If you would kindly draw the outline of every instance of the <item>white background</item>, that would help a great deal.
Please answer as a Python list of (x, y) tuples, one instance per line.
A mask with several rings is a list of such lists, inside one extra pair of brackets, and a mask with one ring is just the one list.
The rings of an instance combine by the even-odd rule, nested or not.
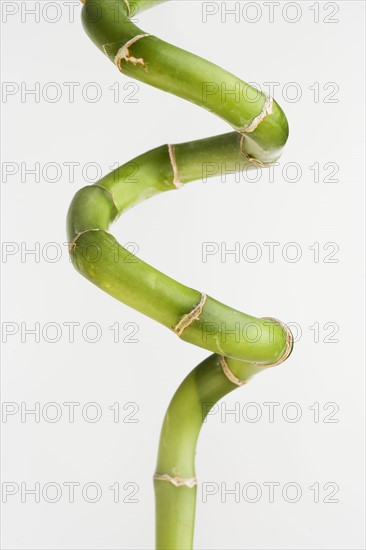
[[(313, 3), (302, 1), (300, 21), (289, 24), (279, 7), (271, 24), (267, 7), (261, 3), (262, 15), (256, 24), (230, 17), (223, 23), (223, 3), (218, 14), (203, 22), (200, 1), (171, 1), (141, 15), (142, 29), (209, 59), (249, 82), (279, 82), (275, 95), (290, 120), (290, 137), (280, 164), (295, 163), (303, 169), (299, 181), (291, 182), (279, 166), (272, 184), (264, 174), (256, 184), (229, 176), (225, 184), (220, 178), (189, 184), (182, 191), (157, 196), (124, 215), (112, 230), (121, 243), (137, 242), (140, 257), (169, 275), (255, 317), (273, 316), (300, 326), (303, 333), (287, 363), (265, 373), (226, 397), (204, 426), (198, 444), (196, 465), (199, 482), (195, 542), (196, 549), (363, 549), (363, 319), (362, 315), (363, 197), (364, 191), (362, 122), (363, 118), (363, 2), (337, 2), (339, 23), (323, 23), (332, 10), (319, 3), (320, 23), (314, 23)], [(99, 163), (102, 173), (160, 144), (187, 141), (228, 131), (227, 125), (206, 111), (141, 84), (132, 103), (122, 102), (133, 88), (122, 89), (127, 82), (82, 32), (77, 5), (73, 22), (64, 2), (59, 2), (62, 18), (53, 24), (46, 20), (54, 17), (52, 10), (37, 22), (28, 14), (22, 23), (21, 9), (34, 7), (34, 2), (10, 2), (20, 9), (3, 23), (3, 81), (31, 87), (57, 82), (63, 95), (56, 103), (28, 95), (22, 103), (20, 93), (3, 97), (3, 163), (15, 162), (20, 171), (2, 183), (2, 241), (20, 249), (46, 246), (46, 256), (3, 256), (2, 327), (20, 329), (3, 344), (2, 400), (19, 408), (56, 402), (63, 412), (60, 421), (51, 423), (45, 411), (38, 424), (30, 414), (22, 423), (20, 412), (2, 418), (2, 481), (20, 489), (3, 504), (2, 541), (3, 549), (152, 549), (154, 542), (154, 501), (152, 481), (161, 424), (168, 403), (179, 383), (208, 352), (182, 342), (160, 325), (112, 299), (80, 276), (71, 266), (66, 253), (65, 216), (72, 197), (86, 182), (80, 169), (89, 162)], [(202, 243), (210, 241), (231, 249), (238, 242), (241, 250), (250, 242), (258, 243), (263, 256), (257, 263), (228, 256), (226, 262), (217, 254), (202, 262)], [(50, 504), (42, 495), (38, 504), (31, 494), (21, 503), (21, 482), (28, 488), (53, 482), (64, 488), (59, 502)], [(63, 329), (59, 342), (51, 344), (52, 330), (38, 342), (21, 331), (39, 322), (41, 329), (52, 321)], [(33, 175), (21, 175), (21, 168), (32, 168), (39, 161), (41, 168), (53, 161), (63, 169), (58, 182), (51, 183), (52, 170), (36, 183)], [(114, 343), (110, 326), (119, 322), (122, 340), (127, 336), (126, 323), (138, 324), (137, 343)], [(138, 484), (137, 503), (114, 503), (110, 485), (120, 483), (122, 500), (132, 491), (127, 482)], [(94, 345), (82, 338), (81, 327), (90, 322), (98, 323), (103, 336)], [(81, 488), (91, 481), (102, 488), (101, 500), (93, 504), (82, 498)], [(96, 424), (83, 419), (81, 408), (92, 401), (98, 403), (103, 417)], [(103, 92), (101, 100), (93, 104), (81, 96), (82, 87), (95, 81)], [(297, 242), (303, 255), (297, 262), (285, 261), (281, 253), (289, 242)], [(281, 494), (286, 483), (296, 483), (303, 493), (295, 504)], [(264, 491), (258, 502), (249, 502), (242, 492), (248, 482)], [(302, 97), (292, 102), (282, 96), (291, 81), (301, 87)], [(326, 242), (339, 245), (335, 263), (326, 262)], [(210, 481), (219, 491), (203, 502), (202, 487)], [(47, 243), (57, 243), (63, 255), (52, 263)], [(269, 262), (265, 242), (279, 242), (274, 262)], [(333, 183), (323, 179), (332, 171), (322, 166), (330, 162), (340, 166)], [(69, 423), (65, 402), (78, 402), (74, 423)], [(230, 494), (225, 501), (221, 486), (240, 488), (239, 502)], [(78, 482), (74, 503), (70, 503), (65, 482)], [(65, 82), (80, 82), (71, 104)], [(324, 101), (333, 88), (323, 89), (330, 81), (339, 87), (332, 103)], [(70, 343), (65, 322), (76, 322), (75, 341)], [(323, 341), (332, 333), (327, 323), (337, 324), (336, 344)], [(110, 86), (119, 81), (121, 100), (115, 104)], [(121, 422), (113, 423), (112, 404), (120, 403)], [(280, 483), (270, 504), (266, 482)], [(133, 401), (138, 423), (122, 422), (131, 410)], [(274, 422), (269, 422), (267, 402), (276, 402)], [(335, 483), (339, 488), (333, 503), (324, 502)], [(66, 163), (79, 162), (71, 183)], [(320, 261), (314, 262), (313, 243), (320, 243)], [(314, 483), (320, 484), (320, 503), (314, 502)], [(320, 182), (314, 182), (314, 162), (320, 165)], [(314, 422), (314, 403), (319, 403), (320, 421)], [(319, 343), (315, 342), (313, 324), (319, 323)], [(288, 421), (297, 411), (302, 415), (296, 423)], [(263, 415), (256, 423), (247, 420), (259, 412)], [(314, 95), (314, 83), (319, 83), (319, 101)], [(225, 407), (239, 413), (225, 415)]]

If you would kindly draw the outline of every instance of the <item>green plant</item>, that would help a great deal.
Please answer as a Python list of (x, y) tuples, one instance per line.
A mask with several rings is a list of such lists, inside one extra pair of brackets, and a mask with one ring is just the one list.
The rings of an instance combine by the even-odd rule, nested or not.
[[(187, 376), (171, 401), (162, 428), (156, 472), (154, 478), (156, 501), (156, 544), (158, 549), (192, 549), (196, 494), (194, 459), (197, 438), (208, 408), (229, 392), (245, 383), (254, 374), (284, 361), (291, 353), (293, 342), (290, 330), (281, 322), (270, 318), (259, 319), (235, 310), (202, 293), (184, 286), (137, 258), (120, 245), (108, 231), (109, 226), (124, 211), (145, 199), (161, 192), (179, 188), (186, 183), (201, 178), (203, 165), (217, 162), (224, 163), (226, 172), (267, 166), (277, 160), (288, 137), (288, 125), (285, 115), (277, 103), (228, 72), (197, 56), (178, 48), (142, 31), (129, 18), (132, 6), (127, 0), (86, 0), (83, 10), (83, 25), (90, 38), (122, 73), (190, 101), (205, 108), (226, 120), (235, 130), (227, 134), (176, 145), (165, 145), (147, 152), (118, 168), (94, 184), (81, 189), (75, 196), (69, 209), (67, 225), (71, 256), (76, 269), (92, 282), (122, 302), (163, 324), (184, 340), (214, 353)], [(257, 98), (238, 102), (231, 94), (222, 101), (220, 86), (213, 86), (207, 94), (207, 83), (224, 83), (229, 90), (239, 86), (241, 98)], [(133, 6), (141, 11), (162, 0), (135, 0)], [(238, 339), (233, 329), (238, 326), (244, 336)], [(209, 327), (221, 327), (218, 331)]]

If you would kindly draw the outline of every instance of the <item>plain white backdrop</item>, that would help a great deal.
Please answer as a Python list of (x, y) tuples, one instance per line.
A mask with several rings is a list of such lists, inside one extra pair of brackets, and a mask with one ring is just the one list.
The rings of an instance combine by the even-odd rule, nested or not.
[[(191, 183), (179, 192), (160, 195), (126, 213), (112, 230), (121, 243), (136, 243), (139, 256), (169, 275), (255, 317), (273, 316), (292, 324), (297, 341), (291, 359), (226, 397), (204, 425), (197, 449), (198, 490), (195, 545), (196, 549), (319, 549), (363, 549), (363, 432), (364, 428), (363, 293), (363, 234), (364, 2), (338, 2), (236, 2), (219, 3), (181, 0), (168, 2), (139, 16), (139, 27), (218, 64), (251, 83), (275, 82), (275, 94), (290, 122), (290, 138), (272, 182), (266, 173), (255, 183), (242, 176)], [(183, 343), (161, 326), (112, 299), (80, 276), (68, 262), (64, 219), (73, 194), (93, 178), (155, 146), (229, 132), (227, 125), (199, 107), (123, 77), (87, 38), (81, 26), (79, 2), (2, 2), (2, 120), (3, 125), (2, 164), (2, 342), (2, 548), (11, 550), (152, 549), (154, 544), (154, 499), (152, 482), (161, 423), (169, 401), (180, 382), (208, 352)], [(218, 252), (202, 261), (202, 249), (208, 241)], [(240, 253), (239, 261), (224, 252), (235, 247)], [(273, 261), (269, 260), (269, 244), (276, 243)], [(240, 11), (225, 18), (225, 8)], [(204, 10), (215, 12), (204, 21)]]

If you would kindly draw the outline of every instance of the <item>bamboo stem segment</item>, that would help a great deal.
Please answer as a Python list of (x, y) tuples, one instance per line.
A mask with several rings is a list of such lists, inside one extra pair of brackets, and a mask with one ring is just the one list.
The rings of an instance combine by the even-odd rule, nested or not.
[[(203, 423), (213, 406), (223, 397), (238, 387), (246, 383), (254, 375), (266, 368), (247, 363), (228, 359), (215, 354), (209, 357), (196, 367), (183, 381), (171, 401), (164, 420), (160, 438), (159, 449), (154, 482), (156, 506), (156, 548), (160, 550), (177, 549), (191, 550), (193, 546), (194, 522), (197, 490), (196, 486), (195, 457), (198, 437)], [(190, 480), (190, 483), (174, 482), (178, 480)]]

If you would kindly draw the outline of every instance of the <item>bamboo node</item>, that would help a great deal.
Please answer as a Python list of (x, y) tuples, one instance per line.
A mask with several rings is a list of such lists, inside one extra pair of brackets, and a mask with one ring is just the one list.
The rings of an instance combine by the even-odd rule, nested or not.
[(176, 160), (175, 150), (175, 146), (174, 145), (168, 144), (168, 148), (169, 156), (173, 172), (173, 182), (174, 186), (178, 189), (182, 187), (182, 183), (180, 181), (178, 168)]
[(249, 155), (245, 150), (244, 144), (246, 135), (243, 133), (240, 138), (239, 146), (240, 152), (244, 158), (249, 164), (254, 164), (257, 168), (261, 168), (267, 166), (269, 166), (273, 163), (266, 164), (261, 161), (253, 156)]
[(127, 8), (129, 16), (131, 13), (131, 8), (128, 0), (124, 0), (124, 2)]
[(269, 96), (266, 96), (266, 100), (262, 110), (259, 115), (254, 118), (249, 124), (242, 128), (239, 128), (237, 131), (242, 134), (250, 133), (254, 132), (265, 118), (273, 113), (273, 97)]
[(281, 321), (275, 318), (271, 317), (265, 317), (261, 319), (273, 321), (281, 325), (285, 332), (286, 336), (286, 345), (285, 350), (282, 356), (275, 362), (271, 364), (265, 364), (264, 367), (273, 367), (278, 365), (285, 361), (291, 354), (293, 348), (294, 342), (293, 335), (291, 331), (287, 325)]
[(190, 488), (194, 488), (197, 484), (197, 479), (196, 477), (188, 478), (184, 478), (179, 476), (171, 477), (170, 475), (166, 474), (159, 474), (155, 473), (153, 477), (154, 482), (155, 481), (166, 481), (172, 483), (174, 486), (179, 487), (184, 486)]
[(145, 34), (141, 34), (134, 37), (126, 42), (118, 51), (115, 57), (114, 62), (120, 71), (121, 69), (121, 63), (124, 59), (126, 62), (130, 62), (134, 65), (141, 64), (145, 69), (146, 67), (145, 62), (143, 58), (137, 58), (131, 55), (129, 50), (132, 45), (142, 38), (149, 36), (146, 32)]
[(207, 294), (201, 294), (201, 299), (197, 306), (194, 307), (192, 311), (188, 313), (183, 315), (179, 322), (173, 327), (173, 331), (180, 337), (183, 333), (194, 321), (198, 320), (202, 312), (205, 303), (207, 298)]
[(229, 381), (238, 386), (243, 386), (246, 382), (246, 380), (240, 380), (230, 369), (224, 356), (220, 356), (220, 364), (225, 375), (228, 379)]
[(102, 229), (98, 228), (91, 228), (93, 229), (88, 229), (77, 234), (71, 242), (70, 242), (68, 247), (70, 255), (74, 250), (75, 250), (77, 241), (81, 235), (85, 234), (89, 232), (95, 231), (99, 231)]
[(101, 185), (99, 184), (93, 184), (93, 187), (97, 187), (100, 188), (107, 193), (110, 197), (114, 206), (115, 207), (117, 212), (117, 216), (118, 216), (119, 210), (117, 204), (117, 203), (113, 194), (109, 189), (107, 189)]

